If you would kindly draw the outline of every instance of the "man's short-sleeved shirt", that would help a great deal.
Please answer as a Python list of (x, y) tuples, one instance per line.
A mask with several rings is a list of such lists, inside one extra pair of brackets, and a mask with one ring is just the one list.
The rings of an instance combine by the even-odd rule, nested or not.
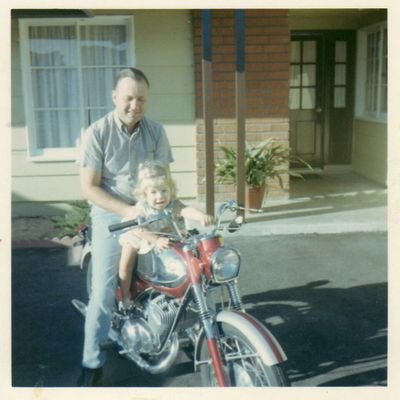
[(167, 165), (173, 161), (171, 149), (164, 129), (162, 125), (145, 117), (141, 120), (137, 129), (130, 135), (113, 110), (93, 124), (83, 133), (81, 148), (80, 165), (91, 170), (101, 173), (102, 177), (101, 186), (104, 190), (128, 203), (133, 204), (135, 200), (132, 193), (135, 183), (138, 166), (145, 161), (157, 160)]

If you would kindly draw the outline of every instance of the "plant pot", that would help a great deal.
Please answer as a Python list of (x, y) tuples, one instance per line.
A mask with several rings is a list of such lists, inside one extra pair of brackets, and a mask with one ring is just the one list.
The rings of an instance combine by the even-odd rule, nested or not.
[(262, 207), (265, 191), (265, 185), (258, 187), (256, 187), (246, 186), (245, 197), (245, 204), (246, 208), (261, 209)]

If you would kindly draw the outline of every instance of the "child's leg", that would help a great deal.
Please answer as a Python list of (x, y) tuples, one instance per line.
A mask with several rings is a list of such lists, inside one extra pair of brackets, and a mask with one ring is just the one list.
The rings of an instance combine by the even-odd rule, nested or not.
[(130, 291), (133, 269), (136, 259), (137, 249), (133, 247), (129, 244), (124, 244), (121, 250), (121, 254), (119, 266), (119, 281), (123, 299), (124, 306), (129, 306), (131, 297)]

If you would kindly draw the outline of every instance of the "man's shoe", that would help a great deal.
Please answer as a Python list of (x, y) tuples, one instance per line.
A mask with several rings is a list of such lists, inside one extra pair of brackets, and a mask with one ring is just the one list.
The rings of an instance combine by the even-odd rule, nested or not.
[(102, 374), (102, 368), (91, 369), (91, 368), (82, 367), (81, 375), (79, 377), (77, 381), (77, 386), (80, 387), (90, 387), (97, 386), (97, 385), (101, 378)]

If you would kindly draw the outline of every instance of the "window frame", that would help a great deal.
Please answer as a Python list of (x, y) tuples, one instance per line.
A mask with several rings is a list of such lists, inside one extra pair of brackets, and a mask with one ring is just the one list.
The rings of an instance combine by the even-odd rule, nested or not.
[[(29, 27), (36, 26), (74, 25), (77, 29), (83, 25), (125, 25), (127, 34), (127, 59), (128, 65), (136, 65), (134, 34), (134, 16), (118, 15), (112, 16), (95, 16), (91, 18), (26, 18), (19, 20), (19, 31), (21, 62), (21, 69), (25, 117), (27, 147), (29, 160), (35, 162), (68, 161), (75, 161), (77, 157), (79, 139), (77, 139), (75, 147), (55, 148), (38, 148), (37, 143), (37, 136), (35, 122), (31, 68), (29, 57), (29, 40), (28, 35)], [(86, 128), (83, 123), (84, 119), (84, 108), (80, 106), (80, 119), (81, 133)], [(78, 66), (80, 80), (82, 76), (82, 66), (80, 62)], [(78, 88), (82, 88), (80, 81)]]
[[(317, 97), (319, 77), (318, 59), (319, 49), (319, 43), (317, 39), (305, 38), (307, 39), (300, 38), (295, 39), (291, 39), (291, 42), (296, 42), (300, 43), (300, 56), (299, 60), (295, 61), (291, 60), (290, 63), (289, 98), (289, 111), (311, 111), (316, 109), (318, 100)], [(315, 60), (310, 61), (308, 60), (304, 60), (305, 51), (304, 47), (306, 42), (310, 42), (315, 43)], [(315, 67), (314, 82), (311, 84), (304, 83), (304, 76), (305, 67)], [(304, 94), (306, 89), (310, 89), (314, 91), (313, 102), (313, 107), (304, 107)], [(293, 88), (299, 90), (299, 103), (298, 108), (292, 108), (291, 105), (291, 93), (290, 93)], [(293, 66), (299, 67), (299, 80), (298, 84), (292, 84), (291, 70)]]
[[(387, 31), (387, 22), (381, 22), (376, 24), (366, 27), (358, 31), (357, 38), (358, 49), (357, 54), (357, 71), (356, 94), (356, 105), (355, 103), (356, 118), (363, 120), (375, 122), (387, 123), (387, 117), (388, 111), (385, 112), (379, 111), (379, 105), (381, 101), (381, 92), (382, 86), (380, 82), (378, 86), (377, 112), (368, 112), (366, 109), (366, 101), (367, 89), (366, 85), (367, 79), (367, 61), (368, 41), (367, 43), (368, 34), (373, 33), (380, 32), (379, 55), (378, 79), (380, 80), (381, 78), (383, 63), (383, 40), (384, 36), (383, 33), (385, 29)], [(385, 84), (388, 85), (388, 80)]]

